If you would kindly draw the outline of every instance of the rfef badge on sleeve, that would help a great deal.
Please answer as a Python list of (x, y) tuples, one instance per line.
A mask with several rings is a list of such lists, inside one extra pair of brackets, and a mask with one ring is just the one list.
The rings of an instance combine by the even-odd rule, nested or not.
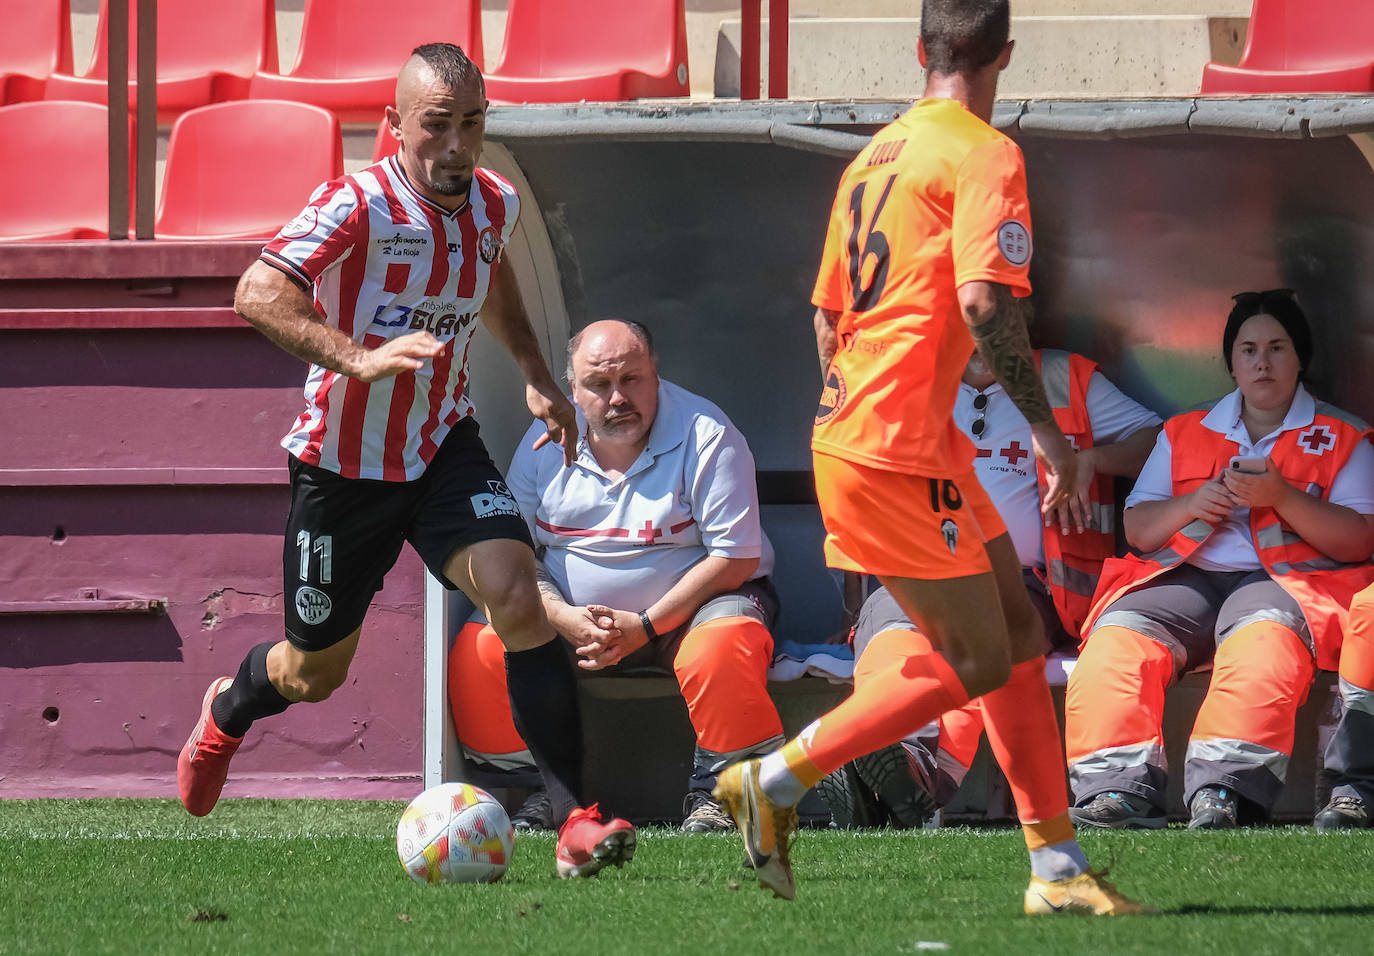
[(1030, 233), (1023, 223), (1014, 219), (1007, 219), (1000, 224), (997, 231), (997, 239), (999, 251), (1010, 264), (1018, 267), (1026, 265), (1031, 258), (1032, 248)]

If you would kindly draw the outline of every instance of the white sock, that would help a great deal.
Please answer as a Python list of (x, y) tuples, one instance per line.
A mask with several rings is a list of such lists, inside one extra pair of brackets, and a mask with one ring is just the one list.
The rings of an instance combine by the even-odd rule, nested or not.
[(780, 750), (764, 756), (761, 761), (759, 772), (760, 786), (770, 801), (779, 806), (792, 806), (799, 803), (808, 790), (793, 773)]
[(1048, 881), (1070, 879), (1088, 870), (1089, 866), (1085, 856), (1074, 838), (1060, 843), (1029, 851), (1032, 874)]

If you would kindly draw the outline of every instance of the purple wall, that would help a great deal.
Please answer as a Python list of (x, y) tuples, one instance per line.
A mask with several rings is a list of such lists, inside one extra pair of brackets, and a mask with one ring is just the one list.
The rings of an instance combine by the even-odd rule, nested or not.
[[(94, 243), (0, 248), (0, 796), (174, 796), (176, 759), (210, 679), (234, 672), (248, 647), (281, 634), (281, 535), (289, 502), (284, 452), (276, 443), (300, 408), (305, 366), (270, 345), (229, 311), (234, 281), (259, 248), (252, 244)], [(373, 604), (351, 680), (324, 704), (299, 706), (256, 727), (235, 762), (227, 796), (410, 797), (420, 781), (422, 568), (408, 549)]]

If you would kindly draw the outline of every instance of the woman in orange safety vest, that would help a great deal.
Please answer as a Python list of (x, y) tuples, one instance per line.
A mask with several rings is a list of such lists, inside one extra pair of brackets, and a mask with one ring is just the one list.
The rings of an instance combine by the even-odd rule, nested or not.
[(1076, 806), (1071, 813), (1076, 824), (1104, 827), (1162, 827), (1166, 821), (1166, 769), (1161, 727), (1165, 688), (1183, 673), (1212, 664), (1212, 681), (1188, 742), (1183, 795), (1193, 828), (1227, 828), (1268, 814), (1282, 788), (1293, 743), (1295, 711), (1306, 697), (1316, 668), (1336, 668), (1350, 600), (1374, 578), (1374, 456), (1368, 425), (1348, 413), (1314, 399), (1299, 382), (1313, 352), (1307, 319), (1289, 290), (1238, 294), (1223, 334), (1223, 355), (1237, 390), (1167, 421), (1127, 503), (1124, 524), (1127, 540), (1140, 554), (1106, 562), (1085, 627), (1086, 639), (1066, 692), (1066, 746)]

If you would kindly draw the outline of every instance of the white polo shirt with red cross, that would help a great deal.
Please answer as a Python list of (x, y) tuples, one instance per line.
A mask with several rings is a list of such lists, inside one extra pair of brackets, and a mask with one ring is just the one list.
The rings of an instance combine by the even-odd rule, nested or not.
[(296, 458), (347, 477), (403, 481), (420, 477), (452, 426), (475, 410), (467, 394), (467, 350), (494, 271), (519, 218), (519, 197), (509, 182), (487, 169), (476, 169), (465, 204), (456, 211), (447, 211), (415, 190), (395, 156), (319, 187), (304, 210), (265, 246), (260, 258), (289, 275), (313, 296), (314, 306), (326, 323), (372, 349), (409, 332), (427, 330), (445, 344), (442, 352), (416, 370), (368, 384), (312, 364), (305, 385), (306, 407), (281, 443)]
[[(707, 555), (735, 558), (760, 558), (754, 578), (772, 573), (773, 551), (760, 525), (754, 460), (745, 439), (716, 404), (662, 379), (658, 391), (658, 408), (645, 450), (621, 477), (609, 477), (600, 467), (583, 437), (574, 465), (564, 467), (562, 449), (552, 443), (534, 451), (530, 445), (547, 430), (542, 422), (535, 422), (521, 440), (506, 477), (546, 567), (566, 599), (578, 607), (597, 602), (622, 610), (645, 609), (663, 596), (687, 570)], [(579, 434), (585, 435), (586, 423), (579, 410)]]

